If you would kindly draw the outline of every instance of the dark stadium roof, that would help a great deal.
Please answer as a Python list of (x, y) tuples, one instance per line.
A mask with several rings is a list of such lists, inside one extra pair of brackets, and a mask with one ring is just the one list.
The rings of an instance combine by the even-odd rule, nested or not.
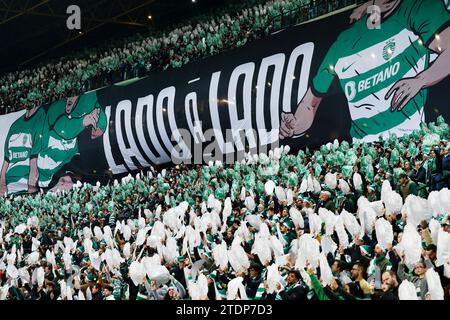
[[(15, 70), (23, 66), (37, 63), (50, 57), (63, 55), (68, 51), (95, 45), (112, 38), (121, 37), (137, 32), (147, 32), (184, 18), (198, 14), (212, 7), (232, 1), (210, 0), (187, 0), (0, 0), (0, 72)], [(77, 5), (81, 8), (82, 24), (81, 34), (78, 30), (69, 30), (66, 26), (66, 21), (69, 15), (65, 11), (72, 3)], [(152, 19), (147, 18), (151, 15)]]

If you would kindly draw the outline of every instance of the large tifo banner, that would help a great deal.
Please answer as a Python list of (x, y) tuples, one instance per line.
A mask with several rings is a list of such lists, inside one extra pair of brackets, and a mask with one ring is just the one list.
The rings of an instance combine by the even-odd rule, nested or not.
[[(392, 8), (392, 3), (382, 7), (368, 18), (365, 8), (360, 8), (362, 18), (352, 24), (349, 19), (353, 9), (313, 22), (294, 27), (228, 52), (177, 69), (154, 74), (128, 85), (110, 87), (36, 108), (0, 117), (0, 158), (2, 162), (0, 192), (12, 193), (70, 187), (74, 181), (101, 182), (152, 166), (176, 163), (207, 163), (211, 160), (233, 161), (245, 152), (263, 153), (280, 144), (290, 145), (293, 151), (306, 146), (313, 147), (336, 139), (371, 141), (395, 133), (398, 137), (419, 128), (421, 122), (433, 121), (440, 115), (449, 120), (450, 61), (447, 50), (450, 43), (450, 14), (444, 0), (403, 0)], [(381, 17), (379, 25), (371, 23)]]

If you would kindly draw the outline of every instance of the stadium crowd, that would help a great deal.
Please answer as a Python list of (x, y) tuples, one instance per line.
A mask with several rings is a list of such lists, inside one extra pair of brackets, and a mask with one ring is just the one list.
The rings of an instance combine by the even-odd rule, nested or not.
[(70, 192), (0, 197), (0, 299), (19, 300), (145, 300), (210, 299), (355, 300), (436, 300), (449, 299), (450, 281), (450, 201), (449, 180), (450, 160), (449, 127), (440, 116), (435, 123), (425, 124), (410, 135), (399, 138), (394, 135), (384, 141), (350, 144), (346, 141), (329, 143), (314, 151), (301, 150), (296, 154), (289, 154), (289, 147), (276, 148), (268, 154), (250, 155), (233, 165), (225, 165), (218, 161), (202, 166), (181, 165), (158, 172), (154, 169), (117, 180), (105, 186), (77, 183)]
[(197, 60), (223, 51), (242, 46), (250, 40), (260, 38), (283, 27), (283, 16), (296, 9), (295, 14), (286, 16), (290, 23), (297, 23), (354, 3), (356, 0), (335, 0), (331, 1), (319, 0), (247, 0), (217, 9), (213, 13), (193, 18), (171, 29), (158, 32), (151, 35), (137, 34), (130, 38), (115, 40), (101, 47), (87, 49), (29, 68), (5, 74), (0, 77), (0, 115), (38, 105), (50, 103), (69, 96), (110, 85), (123, 80), (144, 76), (151, 72), (181, 67), (191, 61)]

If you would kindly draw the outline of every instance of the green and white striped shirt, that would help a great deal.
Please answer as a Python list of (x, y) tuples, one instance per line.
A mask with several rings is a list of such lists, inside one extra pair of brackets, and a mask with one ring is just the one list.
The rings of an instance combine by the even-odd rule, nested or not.
[(30, 159), (37, 157), (41, 147), (42, 133), (45, 116), (45, 111), (40, 107), (31, 117), (27, 118), (25, 114), (15, 121), (11, 126), (5, 141), (4, 152), (5, 161), (9, 161), (9, 166), (6, 172), (6, 179), (8, 194), (12, 194), (26, 191), (28, 187), (28, 183), (30, 168)]
[(377, 140), (380, 135), (385, 138), (394, 133), (398, 136), (402, 136), (420, 128), (420, 123), (425, 120), (424, 111), (424, 106), (426, 102), (427, 90), (422, 90), (400, 111), (390, 111), (392, 96), (387, 101), (385, 97), (390, 88), (398, 81), (407, 78), (413, 78), (428, 68), (430, 57), (430, 51), (427, 47), (435, 39), (435, 34), (441, 31), (450, 24), (450, 14), (441, 0), (409, 0), (402, 1), (392, 14), (381, 22), (381, 29), (367, 29), (366, 19), (361, 19), (341, 34), (329, 50), (319, 69), (317, 74), (313, 80), (313, 91), (319, 96), (327, 93), (336, 75), (346, 96), (352, 121), (350, 133), (355, 140), (372, 141)]

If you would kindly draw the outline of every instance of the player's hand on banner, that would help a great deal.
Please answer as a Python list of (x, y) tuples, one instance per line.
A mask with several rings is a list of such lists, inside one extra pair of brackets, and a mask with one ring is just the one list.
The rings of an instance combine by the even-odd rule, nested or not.
[(367, 14), (367, 9), (369, 5), (369, 3), (366, 3), (362, 5), (354, 9), (354, 10), (350, 16), (350, 24), (360, 20), (361, 18)]
[(86, 127), (92, 126), (96, 131), (97, 127), (97, 123), (99, 119), (100, 111), (100, 110), (101, 109), (97, 108), (90, 113), (84, 117), (83, 122), (83, 126)]
[(292, 137), (294, 133), (293, 130), (293, 122), (295, 122), (295, 118), (294, 114), (290, 113), (284, 113), (284, 111), (281, 115), (280, 134), (280, 139), (289, 138), (287, 137)]
[(282, 112), (281, 116), (280, 133), (280, 139), (288, 138), (293, 137), (298, 137), (298, 136), (303, 134), (305, 130), (302, 124), (299, 119), (296, 118), (294, 114), (290, 113), (286, 113)]
[(387, 100), (393, 95), (391, 103), (392, 112), (396, 110), (401, 111), (419, 92), (422, 88), (423, 84), (421, 80), (414, 78), (410, 78), (408, 79), (404, 79), (399, 81), (391, 87), (391, 89), (386, 93), (385, 99)]

